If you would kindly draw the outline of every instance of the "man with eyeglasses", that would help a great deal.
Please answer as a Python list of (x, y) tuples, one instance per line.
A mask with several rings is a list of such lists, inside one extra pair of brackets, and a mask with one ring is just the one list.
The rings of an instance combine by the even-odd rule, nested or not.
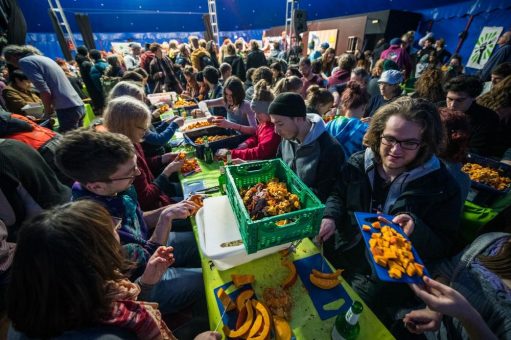
[(463, 112), (467, 116), (470, 132), (469, 151), (482, 156), (502, 156), (504, 151), (497, 143), (500, 139), (499, 118), (497, 113), (476, 103), (476, 99), (482, 91), (483, 85), (481, 81), (476, 77), (463, 75), (451, 79), (445, 84), (444, 88), (446, 93), (446, 104), (448, 108)]
[(390, 325), (393, 320), (386, 312), (403, 304), (414, 295), (405, 285), (393, 285), (381, 282), (373, 273), (366, 257), (366, 249), (353, 212), (383, 213), (394, 216), (392, 223), (398, 224), (409, 237), (421, 258), (426, 264), (454, 254), (461, 209), (460, 188), (446, 168), (435, 155), (443, 138), (443, 130), (439, 115), (434, 105), (424, 100), (401, 97), (379, 109), (374, 116), (364, 139), (366, 150), (353, 154), (347, 162), (326, 205), (320, 236), (325, 241), (324, 248), (325, 254), (335, 267), (345, 269), (343, 276), (356, 290), (383, 322)]
[(56, 151), (56, 163), (63, 173), (77, 181), (72, 188), (73, 200), (84, 199), (91, 199), (103, 205), (113, 217), (122, 218), (122, 223), (117, 231), (127, 259), (135, 263), (135, 267), (131, 274), (133, 281), (142, 274), (152, 254), (161, 246), (171, 246), (176, 250), (174, 254), (175, 264), (163, 274), (161, 281), (152, 287), (143, 287), (152, 289), (152, 301), (158, 302), (161, 313), (172, 313), (177, 312), (188, 306), (194, 306), (196, 314), (201, 315), (205, 310), (205, 298), (199, 254), (193, 232), (174, 232), (170, 230), (177, 220), (188, 218), (198, 207), (194, 202), (186, 201), (154, 210), (144, 212), (140, 209), (133, 183), (136, 176), (140, 175), (133, 143), (124, 135), (107, 132), (97, 132), (89, 130), (76, 130), (65, 135)]

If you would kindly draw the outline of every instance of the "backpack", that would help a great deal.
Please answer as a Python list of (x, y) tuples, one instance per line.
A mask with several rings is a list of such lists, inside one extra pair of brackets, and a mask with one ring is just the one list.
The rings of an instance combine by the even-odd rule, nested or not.
[(205, 55), (201, 57), (200, 56), (199, 63), (200, 66), (202, 71), (206, 66), (213, 66), (213, 62), (212, 62), (211, 58), (206, 55)]
[(111, 90), (117, 83), (121, 81), (122, 77), (111, 77), (103, 75), (100, 79), (101, 85), (103, 92), (103, 93), (106, 98), (109, 94)]

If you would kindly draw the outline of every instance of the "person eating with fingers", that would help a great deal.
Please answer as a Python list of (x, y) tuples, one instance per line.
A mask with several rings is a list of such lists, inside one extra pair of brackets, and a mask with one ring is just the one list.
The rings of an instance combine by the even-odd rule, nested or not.
[(56, 151), (56, 163), (61, 171), (76, 181), (72, 189), (72, 200), (90, 199), (103, 205), (113, 217), (122, 219), (117, 230), (126, 258), (136, 264), (129, 277), (136, 278), (144, 271), (152, 255), (161, 246), (173, 247), (175, 263), (171, 269), (167, 270), (153, 290), (152, 301), (158, 302), (162, 313), (173, 313), (193, 305), (196, 315), (203, 315), (205, 311), (205, 296), (199, 255), (193, 231), (179, 232), (171, 231), (176, 222), (187, 218), (199, 208), (196, 203), (187, 200), (153, 210), (141, 211), (133, 183), (140, 174), (135, 147), (129, 138), (121, 134), (109, 132), (97, 132), (89, 130), (76, 130), (65, 135)]
[(344, 277), (388, 327), (392, 324), (392, 309), (406, 303), (407, 299), (414, 296), (405, 286), (381, 282), (373, 273), (366, 256), (366, 249), (353, 212), (370, 212), (394, 215), (392, 222), (400, 226), (408, 236), (419, 255), (426, 264), (454, 254), (460, 221), (461, 202), (459, 186), (444, 165), (435, 155), (443, 138), (443, 131), (439, 114), (434, 105), (424, 100), (402, 97), (379, 109), (373, 118), (364, 139), (366, 149), (352, 155), (347, 162), (333, 192), (328, 199), (319, 235), (325, 243), (325, 255), (336, 267), (345, 269)]

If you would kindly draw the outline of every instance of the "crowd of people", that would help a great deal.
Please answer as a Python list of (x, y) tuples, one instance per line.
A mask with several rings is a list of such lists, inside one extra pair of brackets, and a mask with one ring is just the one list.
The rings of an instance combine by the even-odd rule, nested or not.
[[(467, 240), (462, 238), (462, 217), (471, 182), (461, 168), (469, 153), (511, 165), (511, 32), (505, 32), (498, 41), (500, 46), (479, 75), (465, 75), (461, 57), (446, 50), (445, 41), (429, 34), (415, 43), (412, 31), (389, 41), (379, 40), (372, 50), (344, 53), (325, 43), (300, 56), (290, 52), (288, 39), (265, 43), (225, 40), (221, 45), (192, 36), (185, 42), (130, 44), (131, 53), (124, 55), (79, 47), (75, 61), (52, 60), (31, 46), (8, 45), (3, 50), (4, 65), (0, 133), (0, 315), (11, 336), (44, 338), (65, 335), (87, 338), (106, 333), (116, 338), (172, 339), (176, 338), (218, 339), (220, 334), (209, 330), (200, 256), (189, 219), (199, 207), (184, 195), (177, 175), (184, 163), (168, 144), (185, 119), (177, 116), (160, 120), (161, 109), (150, 104), (148, 94), (172, 91), (200, 104), (193, 116), (205, 116), (217, 126), (238, 131), (246, 138), (236, 148), (216, 150), (215, 157), (223, 160), (229, 152), (235, 163), (281, 158), (326, 206), (316, 240), (324, 246), (324, 255), (335, 267), (344, 269), (343, 277), (397, 338), (422, 338), (433, 335), (456, 338), (507, 338), (511, 336), (511, 235), (507, 224)], [(376, 278), (353, 213), (361, 211), (394, 215), (393, 222), (402, 227), (429, 270), (424, 286), (385, 283)], [(99, 119), (90, 126), (83, 128), (84, 102), (90, 102)], [(26, 104), (40, 103), (45, 111), (37, 118), (23, 111)], [(52, 124), (58, 118), (58, 132)]]

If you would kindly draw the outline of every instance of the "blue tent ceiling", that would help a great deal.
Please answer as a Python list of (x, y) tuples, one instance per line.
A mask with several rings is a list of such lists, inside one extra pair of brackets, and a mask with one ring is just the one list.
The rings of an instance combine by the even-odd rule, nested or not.
[[(65, 10), (73, 32), (78, 32), (73, 15), (74, 12), (88, 13), (94, 32), (186, 32), (203, 31), (202, 14), (207, 13), (208, 9), (207, 0), (103, 0), (99, 1), (81, 0), (61, 0), (62, 6)], [(231, 31), (261, 29), (284, 24), (286, 0), (217, 0), (217, 7), (219, 27), (220, 31)], [(299, 0), (299, 7), (307, 11), (308, 20), (314, 20), (381, 10), (394, 9), (413, 11), (461, 2), (465, 0), (378, 0), (364, 1), (342, 0)], [(49, 7), (48, 2), (43, 0), (17, 0), (27, 20), (28, 32), (53, 32), (47, 12)]]

